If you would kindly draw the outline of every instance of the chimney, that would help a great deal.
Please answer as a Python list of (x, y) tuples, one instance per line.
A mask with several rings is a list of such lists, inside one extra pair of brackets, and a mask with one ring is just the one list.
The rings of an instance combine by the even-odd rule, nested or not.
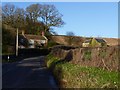
[(23, 29), (22, 32), (23, 37), (25, 32)]
[(41, 34), (42, 34), (43, 37), (44, 35), (44, 31), (43, 30)]

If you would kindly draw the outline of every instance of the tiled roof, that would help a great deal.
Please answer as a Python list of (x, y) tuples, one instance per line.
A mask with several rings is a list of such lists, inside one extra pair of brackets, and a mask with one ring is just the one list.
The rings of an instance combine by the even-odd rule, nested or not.
[(95, 38), (97, 42), (101, 43), (105, 43), (106, 41), (102, 39), (98, 38)]
[(91, 40), (87, 40), (83, 43), (87, 43), (91, 42)]
[(35, 35), (25, 34), (24, 36), (28, 39), (34, 39), (45, 40), (45, 38), (44, 37), (39, 35)]
[[(95, 38), (96, 41), (100, 43), (104, 43), (107, 42), (103, 39), (99, 38)], [(91, 42), (92, 38), (87, 40), (83, 43), (87, 43)]]

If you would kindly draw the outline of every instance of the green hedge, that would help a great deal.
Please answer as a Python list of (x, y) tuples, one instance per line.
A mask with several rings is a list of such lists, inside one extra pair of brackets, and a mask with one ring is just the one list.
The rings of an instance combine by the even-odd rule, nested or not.
[(55, 42), (51, 40), (48, 40), (47, 48), (54, 47), (52, 46), (60, 45), (60, 44)]
[(60, 60), (56, 57), (53, 57), (50, 53), (47, 57), (46, 61), (47, 60), (46, 62), (48, 63), (46, 63), (48, 68), (51, 68), (52, 66), (53, 65)]
[(59, 86), (63, 88), (118, 88), (118, 83), (120, 84), (118, 81), (118, 73), (116, 72), (110, 72), (106, 70), (103, 70), (99, 68), (91, 67), (83, 67), (78, 65), (72, 64), (68, 62), (57, 63), (55, 63), (60, 61), (59, 58), (55, 57), (54, 58), (51, 54), (47, 56), (47, 58), (46, 63), (48, 68), (50, 68), (53, 64), (54, 66), (54, 68), (52, 70), (55, 77), (58, 82)]

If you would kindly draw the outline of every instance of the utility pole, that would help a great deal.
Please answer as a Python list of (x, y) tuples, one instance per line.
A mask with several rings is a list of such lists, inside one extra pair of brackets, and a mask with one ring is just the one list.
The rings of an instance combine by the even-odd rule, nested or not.
[(18, 27), (17, 29), (16, 40), (16, 56), (18, 56)]

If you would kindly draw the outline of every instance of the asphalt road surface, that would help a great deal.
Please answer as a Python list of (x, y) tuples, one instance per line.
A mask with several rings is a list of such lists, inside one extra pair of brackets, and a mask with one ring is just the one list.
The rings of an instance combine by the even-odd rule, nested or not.
[(42, 56), (38, 57), (28, 58), (18, 62), (6, 64), (3, 64), (2, 69), (2, 86), (3, 90), (7, 88), (15, 89), (15, 90), (23, 88), (39, 88), (43, 89), (43, 88), (51, 90), (56, 90), (57, 88), (57, 86), (54, 79), (52, 75), (48, 70), (45, 65), (44, 60), (44, 56)]

